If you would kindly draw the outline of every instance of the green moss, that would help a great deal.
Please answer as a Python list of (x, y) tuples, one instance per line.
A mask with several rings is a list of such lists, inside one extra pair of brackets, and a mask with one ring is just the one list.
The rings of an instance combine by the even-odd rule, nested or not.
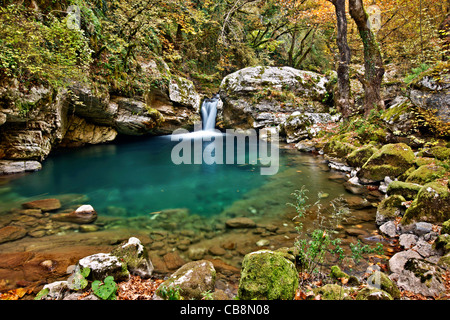
[(379, 271), (375, 271), (368, 279), (368, 283), (370, 283), (370, 286), (375, 287), (384, 291), (389, 294), (392, 298), (397, 299), (401, 298), (400, 297), (400, 292), (397, 286), (385, 273)]
[(414, 221), (427, 221), (433, 223), (441, 223), (449, 219), (450, 219), (450, 211), (447, 209), (450, 208), (450, 192), (446, 183), (438, 181), (434, 181), (423, 186), (420, 190), (416, 198), (411, 205), (406, 211), (402, 219), (402, 224), (409, 224)]
[(348, 155), (346, 159), (348, 164), (353, 167), (362, 167), (367, 161), (378, 149), (371, 145), (365, 145), (355, 150), (354, 150), (349, 154)]
[(416, 197), (422, 186), (417, 184), (413, 183), (398, 181), (394, 181), (389, 184), (387, 191), (387, 195), (399, 195), (403, 197), (407, 200), (412, 200)]
[(393, 300), (392, 296), (388, 293), (383, 290), (381, 290), (376, 288), (372, 288), (366, 287), (362, 289), (361, 289), (356, 296), (356, 300)]
[(450, 234), (450, 220), (448, 220), (444, 222), (441, 229), (441, 234)]
[(416, 159), (415, 164), (419, 167), (421, 166), (430, 164), (434, 162), (435, 160), (434, 158), (426, 157), (417, 156)]
[(392, 220), (398, 217), (402, 212), (402, 207), (403, 207), (402, 203), (406, 201), (404, 197), (400, 195), (391, 195), (386, 198), (382, 200), (377, 209), (377, 220)]
[(437, 165), (429, 164), (430, 165), (425, 165), (421, 166), (410, 174), (406, 180), (406, 182), (421, 184), (423, 184), (422, 185), (440, 178), (445, 174), (446, 170), (442, 167)]
[(327, 284), (323, 286), (313, 290), (316, 296), (317, 294), (321, 295), (321, 299), (324, 300), (343, 300), (345, 297), (345, 292), (344, 288), (340, 285), (336, 284)]
[(262, 251), (253, 252), (245, 256), (242, 265), (241, 278), (239, 283), (238, 296), (240, 300), (250, 300), (254, 299), (263, 300), (293, 300), (298, 284), (298, 274), (293, 263), (285, 258), (283, 254), (279, 252), (274, 252), (267, 250), (260, 250)]
[(439, 160), (446, 160), (450, 159), (450, 148), (440, 146), (436, 146), (432, 148), (431, 149), (430, 151), (433, 156)]
[(413, 164), (415, 160), (415, 157), (413, 152), (409, 146), (403, 143), (399, 143), (397, 144), (389, 144), (385, 145), (371, 156), (363, 166), (358, 176), (362, 178), (378, 181), (383, 180), (385, 176), (396, 177), (400, 175), (410, 168)]
[(355, 276), (351, 276), (342, 271), (337, 265), (331, 267), (330, 278), (336, 281), (341, 282), (343, 278), (348, 280), (347, 284), (350, 285), (359, 285), (359, 281)]

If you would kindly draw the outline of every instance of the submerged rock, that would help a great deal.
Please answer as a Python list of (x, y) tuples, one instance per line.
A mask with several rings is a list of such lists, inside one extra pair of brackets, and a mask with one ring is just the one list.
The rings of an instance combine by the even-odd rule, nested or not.
[(17, 240), (22, 238), (26, 236), (27, 232), (25, 228), (17, 226), (6, 226), (2, 228), (0, 228), (0, 243), (2, 243)]
[(261, 250), (250, 253), (245, 256), (242, 265), (241, 276), (239, 284), (238, 295), (239, 299), (244, 300), (260, 299), (265, 300), (293, 300), (298, 284), (299, 277), (295, 266), (291, 261), (287, 260), (281, 252), (275, 252), (267, 250)]
[(226, 226), (230, 228), (252, 228), (256, 227), (256, 224), (252, 219), (244, 217), (236, 217), (238, 218), (233, 218), (226, 221)]
[(23, 209), (39, 209), (45, 212), (48, 211), (53, 211), (58, 209), (61, 208), (61, 204), (59, 200), (57, 199), (44, 199), (40, 200), (36, 200), (32, 201), (22, 204)]

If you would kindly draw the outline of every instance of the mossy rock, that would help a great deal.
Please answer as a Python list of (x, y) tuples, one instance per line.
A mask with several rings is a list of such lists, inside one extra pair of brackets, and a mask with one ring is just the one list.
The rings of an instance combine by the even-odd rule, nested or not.
[(268, 250), (260, 250), (246, 255), (243, 260), (238, 292), (238, 298), (241, 300), (250, 300), (254, 299), (261, 300), (291, 300), (294, 298), (299, 279), (297, 271), (294, 264), (285, 258), (284, 254), (280, 252), (275, 252)]
[(433, 248), (436, 250), (443, 250), (443, 251), (445, 254), (450, 252), (450, 234), (447, 233), (443, 234), (441, 229), (441, 235), (438, 236), (433, 244)]
[(357, 147), (351, 143), (349, 138), (349, 134), (343, 134), (345, 135), (340, 135), (333, 138), (326, 142), (323, 148), (324, 153), (325, 153), (331, 156), (341, 158), (346, 158), (350, 153), (354, 151)]
[(445, 221), (442, 225), (441, 232), (441, 234), (450, 234), (450, 220)]
[(382, 300), (380, 301), (389, 300), (393, 300), (393, 298), (390, 294), (385, 291), (380, 289), (374, 288), (364, 287), (366, 288), (361, 289), (356, 296), (356, 300)]
[(406, 201), (404, 197), (400, 195), (391, 195), (388, 197), (383, 199), (378, 206), (376, 216), (376, 224), (381, 225), (388, 221), (393, 220), (399, 216), (401, 216), (403, 212), (403, 207), (402, 203)]
[(441, 267), (447, 269), (447, 270), (450, 269), (450, 253), (447, 253), (447, 254), (441, 257), (440, 258), (437, 264)]
[(406, 182), (421, 184), (423, 184), (422, 185), (440, 178), (444, 175), (446, 171), (443, 167), (437, 165), (431, 164), (427, 164), (429, 165), (423, 165), (416, 169), (416, 170), (409, 174), (408, 179), (407, 177)]
[(362, 167), (367, 161), (378, 149), (376, 148), (372, 145), (364, 145), (364, 146), (354, 150), (349, 154), (348, 155), (346, 159), (348, 165), (352, 166), (353, 167)]
[(313, 291), (315, 295), (320, 295), (322, 300), (341, 300), (348, 299), (348, 295), (347, 291), (343, 286), (336, 284), (326, 284), (326, 285), (314, 289)]
[(430, 157), (426, 157), (418, 156), (417, 155), (415, 165), (419, 167), (424, 165), (428, 165), (436, 161), (435, 160), (435, 159)]
[(387, 176), (392, 177), (396, 177), (407, 171), (415, 162), (415, 157), (413, 152), (409, 146), (403, 143), (398, 143), (396, 144), (389, 144), (385, 145), (371, 156), (359, 171), (358, 176), (361, 179), (366, 179), (374, 181), (382, 181)]
[[(159, 286), (156, 292), (157, 296), (167, 300), (172, 300), (174, 295), (174, 291), (178, 291), (181, 300), (202, 300), (204, 292), (214, 292), (216, 277), (216, 271), (212, 263), (206, 260), (199, 260), (197, 261), (192, 261), (187, 263), (182, 266), (165, 281)], [(172, 291), (172, 294), (167, 294)]]
[(331, 267), (331, 271), (329, 275), (331, 279), (336, 280), (334, 281), (342, 282), (342, 279), (346, 279), (348, 280), (347, 283), (349, 285), (354, 285), (356, 286), (360, 284), (359, 280), (354, 276), (351, 276), (342, 271), (337, 265)]
[(448, 184), (440, 181), (436, 181), (424, 185), (420, 190), (416, 198), (411, 205), (406, 211), (402, 219), (402, 224), (408, 224), (414, 221), (424, 221), (432, 223), (441, 223), (450, 219), (450, 196), (450, 192), (448, 186)]
[(387, 193), (389, 196), (392, 195), (399, 195), (403, 197), (407, 200), (412, 200), (415, 198), (422, 187), (422, 185), (407, 182), (399, 181), (394, 181), (389, 184), (389, 185), (387, 189)]
[(400, 291), (395, 283), (384, 273), (379, 271), (376, 271), (368, 278), (367, 282), (368, 282), (370, 287), (374, 287), (378, 289), (382, 290), (388, 293), (392, 298), (396, 299), (400, 299)]
[(439, 160), (446, 160), (450, 159), (450, 148), (445, 147), (441, 146), (436, 146), (431, 148), (430, 152), (433, 156)]
[(120, 245), (115, 248), (111, 251), (111, 254), (117, 257), (121, 263), (126, 265), (128, 270), (132, 274), (137, 275), (143, 278), (149, 278), (152, 274), (154, 267), (149, 259), (147, 251), (143, 245), (141, 244), (140, 240), (132, 236), (127, 242)]

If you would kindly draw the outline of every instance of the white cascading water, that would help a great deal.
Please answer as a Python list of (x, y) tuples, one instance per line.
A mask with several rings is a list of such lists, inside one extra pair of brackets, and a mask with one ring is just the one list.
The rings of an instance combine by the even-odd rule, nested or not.
[(210, 98), (206, 98), (203, 102), (202, 107), (201, 105), (202, 126), (202, 130), (205, 131), (210, 131), (215, 129), (216, 118), (217, 114), (217, 105), (219, 101), (219, 95), (217, 94)]

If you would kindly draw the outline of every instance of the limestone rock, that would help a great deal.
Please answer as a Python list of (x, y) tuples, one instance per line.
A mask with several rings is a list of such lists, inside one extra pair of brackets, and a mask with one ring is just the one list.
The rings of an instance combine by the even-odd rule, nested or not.
[[(220, 85), (220, 95), (223, 102), (223, 120), (230, 126), (243, 129), (275, 126), (283, 123), (294, 111), (317, 113), (327, 112), (326, 107), (322, 102), (327, 96), (326, 84), (330, 81), (325, 76), (312, 72), (299, 70), (288, 67), (269, 67), (259, 66), (242, 69), (225, 77)], [(268, 92), (277, 92), (280, 99), (268, 98)]]
[(206, 260), (200, 260), (187, 263), (182, 266), (165, 281), (160, 286), (156, 292), (156, 295), (164, 299), (168, 298), (164, 293), (167, 289), (179, 287), (181, 297), (185, 300), (190, 300), (194, 299), (199, 300), (203, 298), (202, 293), (214, 291), (216, 278), (216, 271), (212, 263)]
[(5, 174), (12, 174), (37, 171), (42, 169), (42, 166), (40, 162), (36, 161), (27, 161), (17, 160), (19, 161), (11, 160), (0, 160), (0, 175)]
[(119, 258), (109, 253), (100, 253), (92, 255), (83, 258), (78, 261), (78, 266), (82, 268), (90, 268), (91, 272), (90, 273), (89, 278), (93, 280), (104, 280), (108, 276), (113, 276), (116, 281), (128, 280), (130, 274), (129, 273), (125, 265), (120, 262)]
[(84, 119), (74, 115), (70, 117), (69, 126), (62, 142), (60, 146), (65, 147), (77, 147), (82, 146), (86, 144), (98, 144), (113, 141), (117, 135), (117, 131), (113, 128), (108, 126), (104, 126), (96, 125), (89, 123)]
[(435, 264), (426, 261), (422, 259), (412, 258), (407, 260), (397, 282), (398, 286), (409, 291), (431, 297), (435, 297), (446, 291), (445, 284), (443, 277), (444, 272), (440, 267)]

